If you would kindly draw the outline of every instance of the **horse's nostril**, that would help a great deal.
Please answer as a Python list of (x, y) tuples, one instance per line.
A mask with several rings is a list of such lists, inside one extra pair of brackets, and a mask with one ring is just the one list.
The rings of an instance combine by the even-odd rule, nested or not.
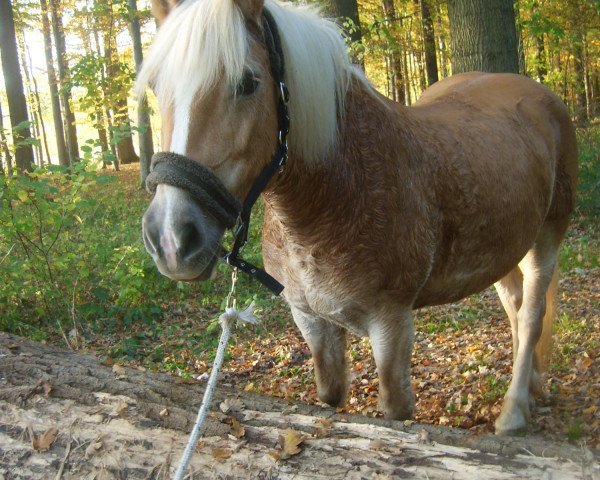
[(191, 222), (185, 224), (182, 228), (179, 236), (178, 249), (178, 253), (181, 259), (185, 261), (191, 260), (203, 247), (203, 237), (198, 226), (195, 223)]

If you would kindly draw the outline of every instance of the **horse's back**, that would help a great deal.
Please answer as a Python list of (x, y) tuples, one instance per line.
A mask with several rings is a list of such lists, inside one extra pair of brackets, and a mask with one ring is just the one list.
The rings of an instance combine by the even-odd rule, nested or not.
[(577, 178), (577, 150), (575, 132), (568, 110), (560, 98), (546, 87), (522, 75), (501, 73), (495, 74), (476, 72), (470, 72), (453, 76), (436, 83), (426, 91), (415, 105), (426, 110), (433, 107), (439, 116), (441, 110), (445, 109), (450, 113), (459, 104), (461, 110), (476, 109), (499, 122), (519, 131), (520, 137), (524, 139), (537, 162), (546, 162), (552, 171), (553, 183), (553, 202), (548, 211), (548, 216), (568, 218), (573, 207)]
[(412, 119), (428, 134), (420, 137), (421, 146), (435, 173), (429, 184), (436, 190), (440, 219), (438, 245), (430, 276), (417, 300), (416, 305), (443, 303), (457, 299), (484, 288), (502, 277), (516, 265), (534, 243), (543, 224), (552, 221), (557, 223), (562, 236), (572, 209), (577, 173), (577, 162), (574, 130), (566, 108), (560, 99), (544, 87), (525, 77), (509, 74), (468, 73), (454, 76), (430, 87), (411, 110)]

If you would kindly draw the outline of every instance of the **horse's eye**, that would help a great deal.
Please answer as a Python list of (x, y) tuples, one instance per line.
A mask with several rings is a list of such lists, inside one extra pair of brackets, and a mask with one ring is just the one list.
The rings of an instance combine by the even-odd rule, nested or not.
[(259, 84), (258, 79), (254, 76), (252, 72), (245, 72), (241, 80), (236, 87), (236, 91), (235, 92), (236, 96), (247, 96), (253, 94), (256, 90)]

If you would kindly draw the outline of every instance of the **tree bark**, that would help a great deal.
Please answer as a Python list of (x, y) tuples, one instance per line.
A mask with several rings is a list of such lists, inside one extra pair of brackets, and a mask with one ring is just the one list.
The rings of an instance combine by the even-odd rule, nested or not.
[(34, 128), (36, 131), (36, 137), (39, 142), (37, 146), (40, 167), (44, 165), (44, 156), (42, 150), (43, 146), (47, 161), (50, 163), (50, 157), (47, 134), (41, 104), (41, 100), (37, 81), (31, 70), (32, 64), (30, 50), (25, 41), (24, 32), (20, 37), (23, 62), (23, 70), (26, 75), (31, 104), (31, 108), (33, 112), (32, 118), (35, 118)]
[[(140, 167), (140, 176), (141, 188), (145, 188), (145, 181), (150, 169), (151, 159), (154, 153), (154, 149), (152, 135), (152, 131), (149, 113), (148, 99), (144, 96), (138, 100), (137, 112), (138, 110), (138, 131)], [(128, 4), (130, 17), (130, 30), (133, 46), (134, 57), (136, 68), (136, 73), (139, 73), (143, 59), (140, 23), (136, 0), (128, 0)]]
[[(113, 137), (112, 141), (116, 148), (116, 153), (118, 160), (118, 164), (129, 164), (138, 162), (139, 158), (134, 149), (131, 131), (131, 125), (127, 100), (127, 91), (124, 89), (116, 95), (113, 110), (114, 114)], [(107, 73), (110, 78), (115, 78), (118, 74), (119, 64), (118, 53), (116, 49), (116, 42), (114, 38), (109, 41), (109, 45), (105, 47), (105, 54), (108, 60)], [(122, 134), (121, 127), (125, 127), (126, 134)], [(113, 31), (111, 28), (110, 34), (111, 36)]]
[(448, 76), (447, 62), (446, 58), (447, 58), (446, 46), (447, 44), (446, 39), (446, 35), (442, 23), (442, 19), (441, 8), (438, 2), (436, 0), (436, 17), (437, 29), (439, 48), (440, 68), (441, 78), (444, 78)]
[(515, 15), (512, 0), (448, 0), (448, 12), (450, 24), (452, 60), (452, 70), (453, 74), (471, 71), (519, 73), (519, 64)]
[(42, 29), (44, 40), (45, 53), (47, 74), (50, 93), (52, 114), (59, 164), (63, 166), (70, 166), (69, 155), (65, 141), (65, 135), (56, 75), (52, 47), (51, 29), (48, 17), (48, 6), (46, 0), (40, 0), (42, 24)]
[[(396, 102), (405, 103), (405, 92), (404, 75), (401, 58), (402, 52), (398, 51), (400, 49), (394, 49), (388, 56), (388, 60), (390, 76), (390, 86), (391, 96)], [(394, 26), (398, 21), (396, 18), (396, 10), (393, 0), (382, 0), (382, 7), (384, 12), (385, 20), (390, 31), (394, 31)]]
[(429, 0), (420, 0), (420, 5), (423, 28), (423, 34), (426, 70), (427, 78), (427, 85), (430, 86), (439, 80), (438, 73), (436, 50), (436, 44), (433, 20), (431, 13), (431, 8), (429, 4)]
[(547, 61), (545, 49), (544, 38), (544, 34), (540, 34), (535, 36), (536, 50), (536, 64), (535, 68), (536, 72), (536, 76), (539, 82), (543, 84), (545, 83), (548, 71), (547, 66)]
[[(340, 415), (331, 408), (303, 405), (290, 405), (282, 400), (241, 392), (219, 384), (203, 437), (198, 441), (188, 472), (193, 479), (212, 478), (244, 479), (267, 478), (306, 480), (414, 478), (419, 479), (545, 478), (549, 473), (553, 479), (590, 479), (597, 460), (592, 452), (574, 446), (554, 444), (542, 438), (504, 438), (491, 435), (473, 436), (461, 430), (358, 416)], [(194, 421), (205, 387), (204, 383), (118, 366), (107, 366), (94, 357), (39, 344), (0, 332), (0, 374), (3, 380), (0, 386), (0, 473), (9, 472), (8, 478), (58, 478), (61, 465), (66, 478), (126, 478), (131, 479), (168, 478), (174, 471)], [(42, 434), (56, 428), (55, 442), (46, 442), (46, 450), (35, 451), (31, 444), (44, 445)], [(302, 439), (295, 449), (284, 440)]]
[(75, 116), (71, 104), (71, 90), (69, 78), (69, 69), (66, 57), (66, 50), (63, 25), (62, 20), (58, 13), (61, 7), (60, 0), (50, 0), (50, 6), (54, 40), (57, 56), (57, 61), (59, 77), (61, 88), (61, 95), (64, 112), (64, 117), (66, 137), (66, 141), (69, 157), (70, 164), (76, 163), (79, 159), (79, 151), (76, 124)]
[(588, 120), (587, 113), (587, 107), (585, 87), (585, 62), (583, 44), (583, 35), (578, 37), (573, 46), (573, 52), (575, 79), (574, 88), (575, 92), (575, 118), (579, 124), (584, 124)]
[(9, 108), (9, 112), (13, 134), (13, 140), (15, 147), (15, 158), (16, 168), (19, 173), (32, 170), (34, 165), (33, 148), (30, 142), (23, 142), (31, 137), (31, 132), (27, 123), (29, 121), (18, 52), (11, 0), (0, 0), (0, 51), (4, 78)]
[[(12, 157), (8, 143), (5, 133), (4, 120), (2, 109), (2, 105), (0, 101), (0, 152), (3, 152), (6, 165), (6, 171), (9, 177), (13, 175), (13, 166)], [(4, 173), (4, 166), (2, 166), (2, 173)]]

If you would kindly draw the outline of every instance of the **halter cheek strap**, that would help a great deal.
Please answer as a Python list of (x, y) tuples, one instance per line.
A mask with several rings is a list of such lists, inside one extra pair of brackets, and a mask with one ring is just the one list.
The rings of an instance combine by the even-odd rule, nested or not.
[(277, 111), (278, 123), (277, 146), (271, 161), (263, 170), (255, 180), (242, 206), (239, 226), (234, 233), (235, 239), (231, 252), (224, 256), (224, 261), (228, 264), (237, 268), (256, 279), (272, 291), (275, 295), (279, 295), (285, 288), (280, 283), (266, 272), (258, 268), (239, 257), (240, 250), (247, 242), (252, 208), (260, 195), (276, 172), (282, 171), (288, 157), (288, 149), (287, 138), (290, 122), (288, 110), (289, 93), (284, 81), (284, 58), (277, 26), (271, 14), (267, 9), (263, 9), (263, 24), (265, 44), (268, 52), (272, 76), (277, 88)]
[(240, 251), (247, 242), (252, 207), (277, 171), (282, 171), (288, 156), (287, 138), (290, 121), (287, 107), (289, 95), (284, 79), (284, 58), (279, 35), (274, 19), (268, 10), (263, 9), (263, 26), (265, 43), (269, 56), (272, 77), (277, 88), (277, 110), (278, 126), (276, 150), (269, 163), (255, 180), (242, 205), (230, 194), (220, 180), (207, 168), (184, 156), (170, 152), (161, 152), (154, 155), (152, 160), (151, 171), (146, 180), (146, 187), (151, 193), (155, 192), (158, 184), (169, 184), (187, 191), (220, 223), (226, 228), (232, 228), (237, 225), (234, 232), (234, 242), (231, 252), (224, 255), (223, 260), (229, 265), (236, 268), (253, 277), (278, 296), (285, 288), (265, 271), (253, 265), (240, 257)]

